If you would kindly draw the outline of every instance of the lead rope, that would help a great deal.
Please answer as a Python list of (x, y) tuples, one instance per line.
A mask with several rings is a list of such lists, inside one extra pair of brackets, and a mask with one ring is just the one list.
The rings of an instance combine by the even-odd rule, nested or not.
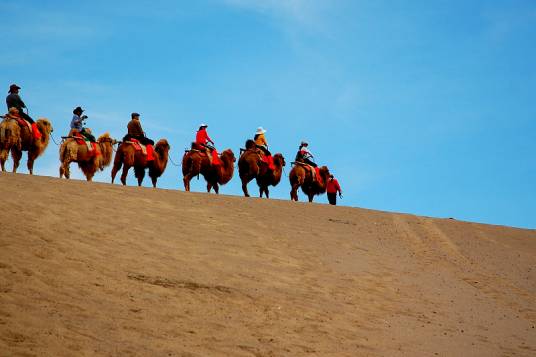
[(58, 146), (59, 146), (61, 145), (57, 143), (55, 139), (53, 133), (52, 135), (52, 131), (50, 134), (51, 138), (55, 145), (56, 144)]
[(171, 157), (172, 156), (167, 157), (169, 158), (169, 160), (172, 164), (173, 165), (177, 167), (182, 166), (180, 165), (175, 163)]

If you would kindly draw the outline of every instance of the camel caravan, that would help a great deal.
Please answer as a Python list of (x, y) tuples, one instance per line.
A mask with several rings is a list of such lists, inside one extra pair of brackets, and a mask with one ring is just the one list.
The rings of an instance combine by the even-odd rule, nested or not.
[[(130, 121), (127, 125), (127, 133), (120, 141), (111, 137), (109, 133), (104, 133), (95, 139), (91, 130), (85, 126), (86, 115), (81, 107), (75, 107), (70, 125), (70, 130), (67, 136), (63, 136), (59, 148), (59, 177), (70, 179), (70, 163), (76, 163), (88, 181), (92, 180), (97, 171), (102, 171), (113, 162), (111, 173), (111, 183), (114, 183), (117, 173), (122, 169), (120, 180), (126, 186), (128, 173), (132, 167), (139, 186), (141, 186), (147, 171), (154, 188), (166, 169), (169, 159), (170, 145), (164, 137), (156, 143), (147, 137), (141, 126), (140, 114), (132, 112)], [(16, 172), (24, 151), (28, 152), (27, 168), (32, 175), (34, 162), (47, 149), (53, 130), (50, 120), (43, 118), (34, 121), (28, 114), (26, 106), (19, 95), (19, 86), (12, 84), (6, 99), (8, 113), (0, 118), (0, 162), (2, 171), (6, 171), (5, 165), (10, 153), (13, 159), (13, 172)], [(227, 149), (219, 154), (207, 132), (208, 124), (201, 124), (196, 133), (195, 141), (191, 143), (191, 148), (185, 151), (181, 164), (185, 191), (190, 191), (190, 180), (202, 174), (207, 184), (207, 192), (219, 193), (220, 186), (227, 184), (233, 177), (236, 159), (232, 149)], [(254, 178), (259, 188), (259, 197), (270, 198), (269, 186), (275, 187), (280, 183), (286, 163), (285, 159), (281, 153), (272, 154), (269, 150), (265, 134), (266, 130), (259, 126), (253, 138), (246, 141), (245, 148), (241, 148), (237, 166), (244, 196), (249, 197), (248, 185)], [(318, 195), (328, 192), (329, 201), (332, 205), (333, 194), (330, 190), (330, 184), (336, 183), (336, 189), (341, 197), (340, 187), (326, 166), (319, 167), (315, 164), (307, 142), (302, 142), (297, 153), (288, 177), (291, 185), (290, 200), (299, 201), (297, 192), (300, 187), (310, 202)]]

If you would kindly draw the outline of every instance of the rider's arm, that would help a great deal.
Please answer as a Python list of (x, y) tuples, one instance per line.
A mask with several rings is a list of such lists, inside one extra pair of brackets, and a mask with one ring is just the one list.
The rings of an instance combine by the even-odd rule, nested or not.
[(206, 135), (206, 140), (214, 145), (214, 144), (213, 140), (209, 137), (208, 133), (204, 134)]

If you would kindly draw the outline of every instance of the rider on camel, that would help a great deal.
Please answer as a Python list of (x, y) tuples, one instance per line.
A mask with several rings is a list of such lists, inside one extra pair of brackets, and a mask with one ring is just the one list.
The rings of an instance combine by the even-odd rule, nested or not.
[(15, 84), (11, 84), (8, 92), (8, 96), (6, 98), (7, 110), (11, 113), (10, 108), (16, 108), (18, 112), (18, 116), (24, 119), (29, 122), (32, 128), (32, 131), (34, 138), (39, 139), (41, 135), (34, 120), (27, 114), (22, 110), (27, 107), (18, 94), (21, 87)]
[[(209, 125), (202, 123), (199, 127), (199, 129), (196, 134), (195, 144), (200, 151), (204, 148), (211, 164), (217, 165), (221, 163), (219, 159), (218, 154), (214, 146), (214, 142), (209, 136), (206, 129)], [(213, 144), (211, 145), (207, 143)]]
[(271, 156), (271, 154), (269, 150), (268, 149), (268, 144), (265, 137), (266, 130), (261, 127), (259, 127), (256, 132), (254, 138), (255, 143), (257, 147), (258, 148), (267, 156)]
[(141, 125), (139, 117), (140, 117), (140, 114), (135, 112), (131, 114), (131, 121), (127, 124), (127, 128), (128, 132), (123, 139), (123, 141), (128, 141), (132, 138), (137, 140), (143, 145), (154, 145), (154, 141), (146, 137)]
[(86, 138), (91, 142), (96, 142), (96, 141), (95, 137), (91, 134), (89, 130), (84, 127), (84, 120), (87, 119), (87, 116), (81, 114), (85, 111), (79, 106), (73, 110), (73, 117), (71, 121), (70, 126), (71, 130), (75, 130)]
[[(203, 147), (212, 150), (214, 149), (214, 143), (212, 139), (209, 136), (206, 130), (207, 126), (209, 125), (202, 123), (199, 128), (199, 129), (196, 134), (196, 138), (195, 143), (201, 148)], [(207, 144), (210, 142), (212, 145)]]
[(308, 143), (304, 141), (302, 141), (300, 145), (299, 149), (296, 155), (295, 161), (297, 161), (305, 163), (315, 168), (317, 167), (317, 164), (311, 160), (313, 157), (312, 153), (309, 151), (308, 147)]
[(269, 168), (273, 170), (274, 168), (272, 155), (268, 149), (268, 144), (264, 134), (267, 133), (265, 129), (259, 126), (254, 136), (254, 140), (256, 147), (262, 151), (264, 155), (266, 161), (264, 161), (268, 164)]

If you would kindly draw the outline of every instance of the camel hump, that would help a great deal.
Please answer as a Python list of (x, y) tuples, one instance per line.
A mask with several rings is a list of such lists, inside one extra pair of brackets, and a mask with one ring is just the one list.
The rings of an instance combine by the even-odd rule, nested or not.
[(254, 141), (255, 140), (249, 139), (245, 142), (245, 146), (246, 150), (250, 150), (256, 148), (256, 145)]

